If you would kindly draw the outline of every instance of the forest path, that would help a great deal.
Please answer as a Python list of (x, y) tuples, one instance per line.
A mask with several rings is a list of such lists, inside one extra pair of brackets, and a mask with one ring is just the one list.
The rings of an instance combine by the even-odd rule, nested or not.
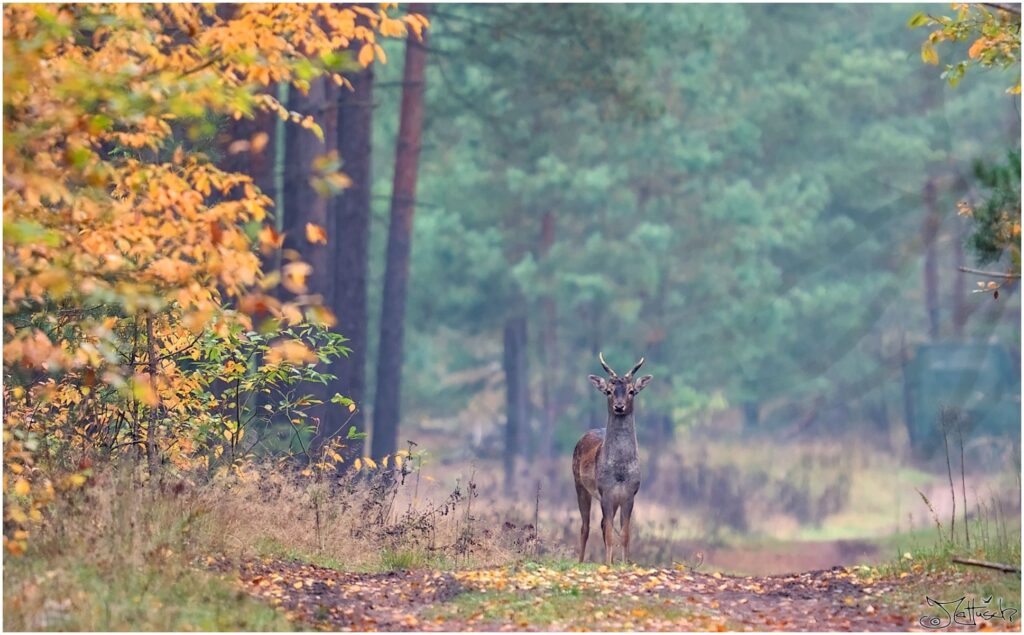
[(917, 622), (883, 603), (901, 582), (860, 577), (850, 569), (839, 568), (788, 575), (739, 577), (681, 569), (651, 569), (634, 566), (551, 568), (535, 564), (456, 572), (424, 570), (383, 573), (348, 573), (307, 564), (263, 558), (236, 565), (224, 561), (213, 563), (217, 569), (237, 571), (239, 583), (246, 591), (282, 609), (291, 620), (305, 626), (327, 630), (436, 631), (612, 630), (705, 631), (743, 630), (812, 631), (858, 630), (868, 631), (923, 630)]

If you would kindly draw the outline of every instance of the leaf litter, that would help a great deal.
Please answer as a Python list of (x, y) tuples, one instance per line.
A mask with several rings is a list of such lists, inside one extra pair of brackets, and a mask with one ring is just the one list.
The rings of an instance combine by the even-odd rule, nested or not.
[[(446, 572), (426, 569), (383, 573), (355, 573), (269, 558), (235, 563), (226, 559), (209, 558), (208, 565), (222, 571), (234, 571), (243, 590), (279, 608), (293, 622), (324, 630), (395, 631), (528, 631), (532, 630), (779, 631), (890, 631), (915, 629), (918, 624), (882, 601), (902, 582), (899, 578), (882, 580), (860, 576), (854, 566), (787, 575), (741, 577), (699, 572), (684, 567), (668, 568), (621, 567), (553, 568), (535, 564)], [(452, 600), (465, 593), (474, 600), (472, 604)], [(548, 603), (552, 611), (540, 611)]]

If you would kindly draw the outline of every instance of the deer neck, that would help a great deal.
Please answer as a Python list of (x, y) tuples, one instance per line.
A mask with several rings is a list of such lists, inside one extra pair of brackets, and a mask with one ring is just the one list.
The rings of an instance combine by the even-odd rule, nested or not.
[(637, 454), (637, 444), (634, 415), (632, 414), (622, 415), (609, 414), (606, 429), (604, 444), (608, 451), (607, 456), (615, 455), (616, 458), (634, 458)]

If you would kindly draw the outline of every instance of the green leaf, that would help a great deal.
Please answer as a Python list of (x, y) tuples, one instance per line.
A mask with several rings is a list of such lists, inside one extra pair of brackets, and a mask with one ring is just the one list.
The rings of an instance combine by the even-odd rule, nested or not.
[(926, 13), (922, 12), (918, 12), (911, 16), (911, 17), (908, 21), (907, 26), (910, 28), (917, 28), (925, 25), (929, 23), (930, 19)]
[(60, 235), (56, 232), (45, 228), (35, 222), (26, 220), (21, 220), (14, 222), (3, 222), (3, 229), (5, 241), (15, 244), (26, 244), (39, 243), (54, 247), (60, 245)]
[(364, 433), (357, 432), (355, 426), (350, 426), (347, 435), (347, 439), (363, 439), (367, 437), (367, 433), (363, 432)]

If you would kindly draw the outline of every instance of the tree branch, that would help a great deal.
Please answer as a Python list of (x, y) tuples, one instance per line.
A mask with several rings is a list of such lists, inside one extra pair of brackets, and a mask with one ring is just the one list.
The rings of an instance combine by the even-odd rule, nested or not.
[(1020, 279), (1022, 274), (1016, 273), (994, 272), (975, 269), (967, 267), (958, 267), (959, 271), (986, 277), (998, 278), (1010, 280)]
[(1018, 567), (1011, 565), (965, 558), (954, 556), (951, 562), (968, 565), (993, 569), (1009, 573), (1020, 573), (1021, 569)]
[(980, 3), (984, 6), (993, 8), (1004, 11), (1020, 16), (1021, 14), (1021, 9), (1019, 5), (1015, 5), (999, 3), (990, 3), (986, 2), (984, 3)]

